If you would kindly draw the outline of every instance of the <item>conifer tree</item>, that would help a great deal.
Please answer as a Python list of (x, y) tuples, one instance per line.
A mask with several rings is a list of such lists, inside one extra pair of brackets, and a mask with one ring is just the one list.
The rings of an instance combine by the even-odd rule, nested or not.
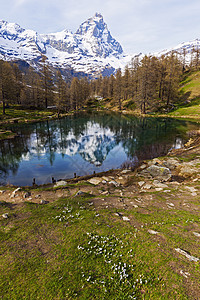
[(80, 82), (80, 103), (79, 101), (80, 106), (83, 106), (88, 98), (89, 98), (91, 92), (90, 91), (90, 86), (87, 78), (86, 77), (82, 77), (84, 78), (81, 78), (79, 84)]
[(69, 100), (69, 96), (68, 89), (67, 85), (62, 76), (61, 72), (58, 69), (56, 79), (56, 94), (55, 98), (56, 104), (58, 110), (58, 114), (61, 111), (68, 111), (70, 106)]
[(13, 68), (12, 66), (14, 77), (14, 93), (13, 97), (15, 94), (16, 101), (19, 105), (21, 101), (20, 102), (20, 97), (23, 87), (24, 87), (23, 82), (23, 78), (22, 73), (17, 65), (18, 64), (13, 64)]
[(6, 103), (11, 102), (13, 101), (14, 85), (14, 78), (13, 71), (11, 66), (8, 62), (0, 61), (0, 100), (2, 101), (3, 105), (3, 114), (5, 114)]
[(42, 81), (42, 85), (44, 92), (44, 104), (46, 109), (48, 106), (48, 102), (53, 98), (52, 94), (53, 88), (53, 84), (52, 73), (49, 66), (47, 62), (47, 57), (43, 55), (42, 54), (41, 63), (41, 71)]
[(71, 107), (73, 110), (77, 110), (79, 104), (80, 98), (80, 85), (79, 81), (77, 77), (74, 77), (72, 80), (70, 87), (70, 93)]
[(108, 85), (108, 96), (109, 98), (113, 98), (114, 94), (114, 88), (115, 82), (115, 78), (113, 74), (111, 74), (110, 78), (109, 76)]
[(114, 97), (115, 99), (118, 103), (119, 110), (123, 109), (122, 108), (122, 76), (121, 69), (118, 69), (116, 73), (115, 79), (114, 92)]
[(125, 67), (125, 73), (124, 71), (122, 86), (123, 84), (123, 99), (126, 100), (127, 100), (129, 96), (130, 84), (130, 74), (128, 66)]

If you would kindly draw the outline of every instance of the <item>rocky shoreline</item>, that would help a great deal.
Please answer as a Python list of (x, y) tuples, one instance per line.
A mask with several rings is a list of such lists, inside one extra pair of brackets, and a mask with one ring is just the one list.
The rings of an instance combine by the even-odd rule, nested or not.
[[(184, 187), (195, 198), (198, 194), (198, 188), (189, 186), (187, 185), (198, 183), (200, 179), (200, 137), (189, 140), (182, 149), (172, 150), (167, 156), (160, 158), (155, 158), (151, 160), (142, 162), (139, 167), (135, 168), (134, 170), (128, 169), (123, 170), (119, 169), (92, 175), (85, 176), (66, 180), (60, 180), (54, 183), (45, 185), (28, 187), (17, 187), (11, 186), (1, 187), (0, 196), (0, 201), (5, 200), (11, 202), (35, 201), (37, 203), (41, 202), (41, 197), (37, 196), (35, 190), (41, 190), (44, 195), (44, 201), (48, 201), (46, 194), (48, 195), (52, 192), (53, 196), (56, 192), (60, 195), (59, 191), (63, 192), (64, 195), (66, 190), (71, 191), (70, 194), (76, 193), (79, 191), (88, 193), (91, 189), (93, 194), (101, 190), (105, 191), (108, 190), (127, 190), (133, 187), (136, 193), (155, 192), (159, 192), (170, 193), (172, 189), (176, 190), (180, 187)], [(28, 191), (32, 196), (26, 197)]]

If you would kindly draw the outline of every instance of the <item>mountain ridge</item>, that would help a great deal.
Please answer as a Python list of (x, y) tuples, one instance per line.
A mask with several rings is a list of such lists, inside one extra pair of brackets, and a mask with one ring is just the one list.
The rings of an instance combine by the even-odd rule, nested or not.
[(58, 68), (71, 68), (77, 72), (83, 72), (91, 76), (99, 74), (104, 72), (108, 75), (112, 74), (116, 69), (124, 66), (130, 59), (129, 55), (124, 54), (122, 47), (112, 36), (101, 14), (97, 13), (91, 18), (90, 18), (81, 24), (75, 33), (73, 33), (66, 29), (60, 32), (45, 34), (39, 34), (35, 31), (31, 30), (27, 30), (15, 23), (11, 23), (1, 20), (0, 23), (0, 58), (8, 60), (16, 60), (21, 59), (29, 62), (30, 65), (34, 64), (40, 59), (41, 55), (46, 55), (51, 66)]
[[(100, 13), (95, 13), (95, 15), (82, 23), (74, 33), (67, 29), (58, 32), (46, 34), (40, 34), (33, 30), (23, 28), (18, 24), (0, 20), (0, 58), (9, 61), (25, 61), (34, 68), (38, 68), (38, 63), (42, 55), (46, 56), (48, 61), (51, 66), (57, 69), (67, 70), (73, 74), (84, 74), (92, 78), (98, 77), (99, 75), (108, 76), (114, 73), (119, 68), (123, 69), (126, 65), (130, 64), (132, 58), (137, 55), (141, 59), (144, 55), (143, 53), (130, 55), (125, 53), (121, 45), (111, 34), (106, 23)], [(200, 39), (195, 39), (194, 41), (186, 42), (180, 44), (172, 48), (157, 52), (152, 55), (159, 56), (168, 54), (172, 51), (178, 51), (182, 56), (184, 52), (186, 62), (189, 63), (191, 58), (193, 47), (200, 47)]]

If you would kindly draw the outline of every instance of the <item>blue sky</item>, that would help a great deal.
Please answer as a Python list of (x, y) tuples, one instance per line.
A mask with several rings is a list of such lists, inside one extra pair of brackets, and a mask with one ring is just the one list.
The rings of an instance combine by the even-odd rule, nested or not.
[(81, 23), (98, 12), (102, 13), (112, 35), (119, 41), (126, 52), (131, 53), (135, 53), (142, 52), (147, 54), (175, 46), (182, 42), (193, 40), (200, 37), (200, 23), (199, 19), (200, 11), (200, 0), (106, 0), (17, 0), (0, 0), (0, 18), (9, 22), (15, 22), (27, 29), (33, 29), (40, 33), (47, 33), (60, 31), (64, 29), (75, 31)]

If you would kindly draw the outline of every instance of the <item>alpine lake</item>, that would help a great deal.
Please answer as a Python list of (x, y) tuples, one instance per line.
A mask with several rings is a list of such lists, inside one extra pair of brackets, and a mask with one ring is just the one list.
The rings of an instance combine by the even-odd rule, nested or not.
[(175, 119), (150, 117), (140, 118), (130, 115), (124, 115), (119, 113), (115, 113), (95, 112), (97, 113), (80, 113), (60, 119), (20, 125), (16, 124), (10, 126), (11, 130), (17, 134), (15, 138), (0, 141), (0, 185), (12, 184), (19, 186), (31, 186), (34, 178), (37, 185), (50, 183), (53, 176), (56, 180), (63, 179), (73, 178), (75, 172), (77, 176), (81, 176), (124, 167), (129, 167), (142, 160), (149, 159), (165, 155), (173, 148), (180, 148), (188, 139), (187, 131), (196, 130), (200, 127), (198, 123)]

